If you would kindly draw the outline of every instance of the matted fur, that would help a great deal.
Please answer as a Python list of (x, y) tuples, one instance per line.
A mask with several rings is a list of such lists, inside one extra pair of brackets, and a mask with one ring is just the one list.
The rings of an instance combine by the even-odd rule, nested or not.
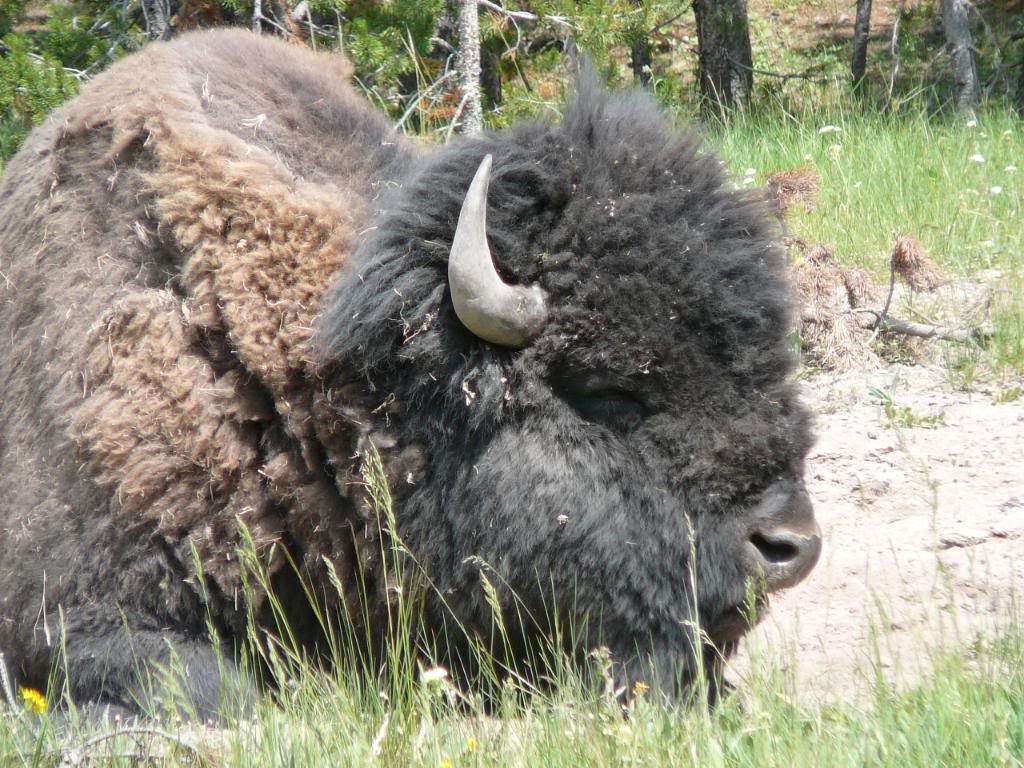
[[(496, 608), (522, 627), (509, 642), (528, 644), (544, 636), (547, 608), (574, 623), (578, 655), (598, 643), (611, 647), (622, 682), (646, 677), (670, 693), (693, 680), (697, 658), (719, 664), (708, 637), (728, 654), (746, 627), (738, 611), (746, 596), (748, 530), (764, 505), (811, 513), (800, 483), (810, 427), (791, 384), (790, 296), (772, 217), (752, 196), (727, 190), (720, 164), (638, 92), (610, 96), (585, 74), (561, 123), (538, 122), (418, 154), (348, 88), (344, 61), (238, 31), (220, 31), (154, 45), (110, 69), (36, 131), (9, 166), (0, 189), (1, 332), (13, 342), (2, 363), (1, 425), (0, 642), (25, 684), (42, 686), (50, 669), (52, 627), (60, 625), (75, 697), (127, 704), (137, 690), (134, 671), (177, 653), (189, 663), (189, 689), (202, 710), (215, 707), (220, 659), (206, 638), (208, 619), (229, 644), (244, 638), (250, 610), (265, 627), (259, 588), (246, 604), (236, 550), (249, 531), (303, 640), (313, 649), (320, 638), (287, 559), (295, 559), (320, 599), (331, 602), (336, 576), (351, 619), (360, 620), (359, 585), (369, 592), (368, 613), (387, 610), (390, 591), (360, 475), (361, 460), (373, 446), (391, 484), (399, 535), (432, 581), (423, 616), (437, 640), (453, 615), (469, 634), (490, 636)], [(498, 268), (510, 282), (539, 284), (550, 296), (550, 323), (524, 351), (493, 348), (465, 330), (449, 303), (446, 260), (465, 189), (485, 153), (494, 154), (487, 232)], [(494, 570), (497, 607), (480, 587), (481, 568)], [(453, 645), (449, 661), (456, 666), (470, 658)]]

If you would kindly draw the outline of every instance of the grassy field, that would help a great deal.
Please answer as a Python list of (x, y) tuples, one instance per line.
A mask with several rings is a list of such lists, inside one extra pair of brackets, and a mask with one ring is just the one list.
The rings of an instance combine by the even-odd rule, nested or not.
[(601, 684), (598, 667), (596, 685), (567, 672), (552, 694), (527, 694), (515, 684), (504, 685), (497, 708), (487, 713), (478, 700), (464, 698), (434, 669), (383, 681), (352, 670), (332, 677), (302, 665), (289, 667), (285, 689), (262, 703), (251, 718), (229, 719), (225, 727), (204, 729), (175, 719), (157, 719), (115, 737), (116, 727), (77, 723), (75, 717), (36, 715), (25, 705), (19, 716), (0, 715), (0, 766), (127, 765), (149, 764), (266, 767), (376, 765), (451, 768), (458, 766), (757, 766), (894, 766), (1024, 766), (1024, 635), (1018, 623), (1015, 630), (974, 642), (970, 647), (930, 652), (935, 674), (917, 687), (897, 691), (881, 673), (872, 681), (870, 700), (806, 703), (794, 693), (792, 680), (775, 668), (758, 664), (742, 689), (711, 712), (702, 706), (671, 709), (640, 696), (625, 714)]
[[(922, 640), (913, 661), (916, 672), (887, 666), (881, 635), (869, 641), (857, 694), (837, 689), (822, 696), (799, 691), (795, 680), (798, 658), (754, 651), (749, 666), (726, 674), (740, 686), (713, 709), (706, 707), (706, 683), (699, 681), (691, 704), (669, 706), (644, 686), (635, 688), (625, 708), (610, 674), (608, 657), (596, 651), (583, 669), (558, 656), (548, 657), (545, 689), (517, 676), (503, 677), (489, 672), (502, 664), (479, 646), (484, 671), (470, 691), (455, 687), (445, 670), (417, 651), (415, 609), (401, 601), (386, 666), (361, 661), (350, 630), (334, 629), (332, 671), (308, 662), (283, 625), (274, 636), (251, 634), (246, 658), (258, 658), (280, 684), (244, 715), (229, 695), (222, 704), (222, 723), (205, 727), (177, 713), (188, 711), (172, 683), (158, 686), (160, 701), (143, 721), (114, 724), (60, 705), (60, 692), (4, 691), (0, 696), (0, 765), (33, 767), (173, 765), (251, 768), (383, 765), (446, 768), (465, 766), (661, 766), (842, 767), (1024, 766), (1024, 626), (1013, 594), (985, 630), (961, 635), (955, 618), (928, 642)], [(366, 479), (377, 491), (378, 515), (390, 531), (395, 522), (381, 474), (371, 472)], [(251, 546), (240, 553), (253, 583), (268, 584)], [(381, 552), (402, 572), (400, 540), (394, 549)], [(885, 622), (887, 608), (873, 597), (875, 626)], [(270, 598), (280, 617), (284, 611), (271, 592)]]
[(812, 247), (818, 243), (834, 246), (837, 259), (845, 265), (865, 267), (883, 284), (887, 278), (889, 256), (897, 234), (912, 234), (952, 280), (975, 279), (993, 286), (992, 320), (995, 332), (985, 345), (948, 345), (942, 356), (959, 384), (968, 388), (978, 379), (1018, 380), (1024, 368), (1024, 123), (1013, 112), (995, 106), (971, 121), (946, 114), (930, 114), (923, 100), (898, 117), (840, 102), (831, 108), (815, 106), (795, 111), (772, 105), (709, 132), (710, 143), (722, 154), (740, 185), (762, 186), (770, 174), (786, 169), (809, 168), (820, 174), (821, 198), (815, 211), (792, 207), (787, 219), (791, 234)]

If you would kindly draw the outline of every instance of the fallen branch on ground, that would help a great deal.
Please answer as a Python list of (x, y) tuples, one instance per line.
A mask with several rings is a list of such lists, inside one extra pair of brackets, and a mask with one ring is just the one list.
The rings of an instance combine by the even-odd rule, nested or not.
[(904, 320), (887, 315), (880, 311), (868, 308), (856, 308), (849, 311), (860, 316), (860, 324), (867, 329), (877, 329), (884, 332), (927, 339), (932, 338), (963, 343), (976, 343), (991, 337), (995, 333), (991, 327), (978, 327), (956, 328)]
[[(988, 326), (956, 328), (901, 319), (884, 314), (882, 310), (860, 307), (848, 310), (845, 314), (856, 316), (859, 324), (864, 330), (878, 330), (885, 333), (928, 339), (936, 339), (961, 343), (978, 343), (990, 338), (995, 330)], [(812, 314), (804, 313), (801, 318), (804, 323), (815, 324), (820, 321)]]

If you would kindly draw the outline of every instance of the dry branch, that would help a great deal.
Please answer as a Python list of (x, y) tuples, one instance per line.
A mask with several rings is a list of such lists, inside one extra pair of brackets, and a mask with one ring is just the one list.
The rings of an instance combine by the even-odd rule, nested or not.
[(975, 343), (993, 336), (994, 330), (986, 326), (961, 328), (954, 328), (905, 320), (885, 315), (879, 310), (859, 307), (849, 310), (854, 314), (860, 316), (860, 325), (867, 330), (877, 328), (883, 332), (926, 339), (937, 339), (962, 343)]
[(563, 16), (553, 15), (540, 15), (526, 11), (515, 11), (507, 9), (489, 0), (477, 0), (477, 6), (502, 15), (513, 21), (545, 22), (571, 29), (574, 28), (569, 19)]

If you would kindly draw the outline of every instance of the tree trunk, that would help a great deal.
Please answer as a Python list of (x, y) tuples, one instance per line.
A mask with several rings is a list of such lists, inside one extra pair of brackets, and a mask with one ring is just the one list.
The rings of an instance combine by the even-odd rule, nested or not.
[[(1020, 45), (1021, 57), (1019, 68), (1019, 72), (1015, 96), (1015, 103), (1017, 111), (1020, 115), (1024, 116), (1024, 43)], [(1010, 42), (1018, 42), (1024, 40), (1024, 30), (1011, 35)]]
[(752, 88), (752, 58), (746, 0), (694, 0), (693, 4), (698, 36), (699, 80), (706, 107), (723, 116), (729, 109), (745, 109), (749, 106)]
[(168, 0), (142, 0), (141, 4), (146, 30), (147, 40), (164, 40), (169, 39), (173, 30), (170, 24), (171, 12)]
[(962, 113), (972, 113), (980, 103), (980, 90), (968, 17), (968, 0), (942, 0), (942, 12), (946, 43), (950, 52), (956, 89), (956, 109)]
[(460, 133), (469, 135), (481, 132), (483, 127), (482, 107), (480, 93), (480, 39), (478, 10), (476, 0), (461, 0), (459, 12), (459, 51), (458, 64), (462, 97), (461, 122)]
[(652, 60), (650, 38), (643, 38), (645, 39), (635, 41), (631, 48), (631, 66), (636, 82), (645, 87), (649, 85), (652, 77), (651, 68)]
[(500, 106), (503, 100), (501, 62), (501, 53), (497, 45), (492, 43), (481, 46), (481, 67), (481, 85), (488, 108), (493, 109)]
[(635, 82), (644, 87), (648, 86), (651, 80), (652, 50), (650, 35), (646, 24), (647, 14), (645, 10), (643, 0), (633, 0), (633, 5), (637, 8), (641, 20), (630, 33), (628, 41), (630, 45), (630, 62)]
[(1016, 105), (1018, 113), (1024, 118), (1024, 56), (1022, 56), (1019, 75), (1016, 92)]
[(872, 6), (871, 0), (857, 0), (857, 6), (853, 42), (853, 51), (851, 65), (852, 82), (854, 90), (860, 92), (865, 74), (867, 49), (870, 32), (870, 21)]

